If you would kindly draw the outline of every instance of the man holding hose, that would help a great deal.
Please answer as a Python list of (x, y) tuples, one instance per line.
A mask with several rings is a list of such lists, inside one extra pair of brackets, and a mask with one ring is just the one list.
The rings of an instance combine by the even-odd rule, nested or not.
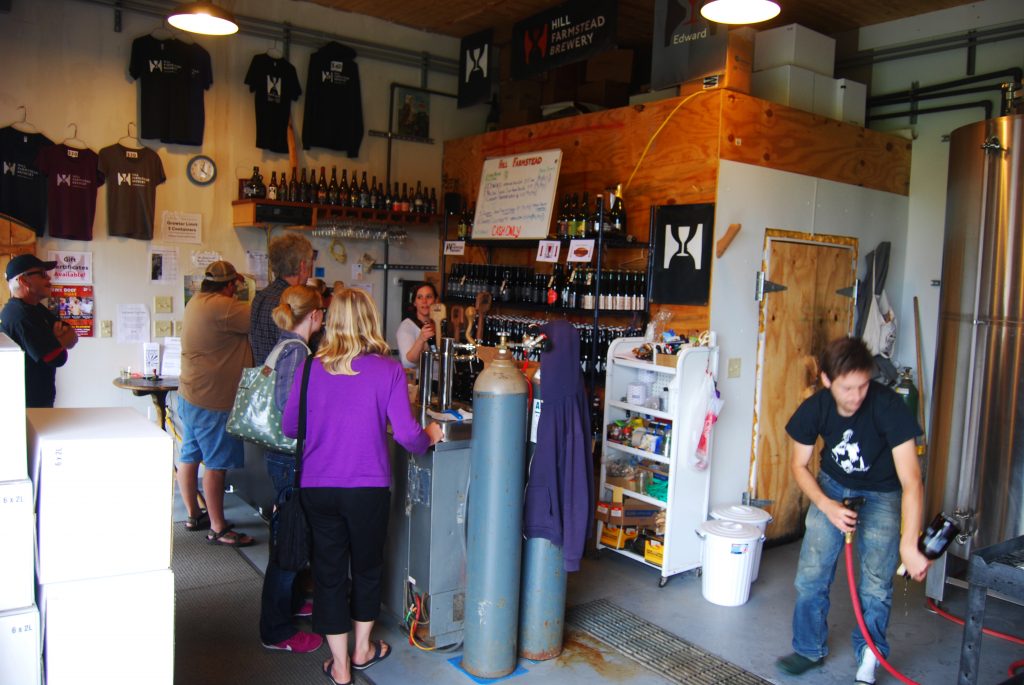
[[(829, 593), (847, 533), (853, 532), (859, 560), (859, 588), (864, 620), (873, 642), (884, 657), (890, 652), (885, 636), (892, 602), (893, 576), (901, 559), (912, 579), (923, 581), (930, 563), (916, 547), (923, 511), (923, 486), (914, 440), (922, 432), (913, 415), (894, 391), (872, 380), (874, 358), (861, 339), (846, 337), (828, 343), (820, 358), (822, 389), (802, 403), (785, 427), (793, 442), (791, 468), (797, 484), (810, 501), (795, 583), (797, 597), (793, 618), (793, 653), (777, 660), (778, 668), (795, 676), (822, 665), (827, 652)], [(858, 628), (853, 629), (852, 641), (858, 665), (856, 683), (874, 684), (877, 661)], [(809, 467), (815, 442), (820, 435), (825, 444), (820, 454), (820, 471), (816, 478)], [(842, 505), (844, 498), (865, 498), (858, 511)]]

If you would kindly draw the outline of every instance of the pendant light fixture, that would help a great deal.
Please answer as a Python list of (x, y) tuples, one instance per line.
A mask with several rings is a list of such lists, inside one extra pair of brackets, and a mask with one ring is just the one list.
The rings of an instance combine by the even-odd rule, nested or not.
[(198, 1), (181, 4), (169, 15), (168, 21), (171, 26), (189, 32), (207, 35), (230, 35), (235, 33), (240, 29), (230, 12), (215, 5), (212, 1), (198, 0)]
[(780, 5), (773, 0), (713, 0), (701, 8), (701, 15), (706, 19), (713, 22), (725, 24), (752, 24), (772, 19), (780, 13)]

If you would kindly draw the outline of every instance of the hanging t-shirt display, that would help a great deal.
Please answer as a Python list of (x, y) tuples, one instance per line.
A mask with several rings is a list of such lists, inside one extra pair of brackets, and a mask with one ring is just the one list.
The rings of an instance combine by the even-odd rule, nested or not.
[(26, 133), (9, 126), (0, 130), (0, 212), (13, 217), (33, 228), (37, 235), (42, 235), (45, 229), (46, 209), (46, 178), (38, 169), (36, 162), (39, 153), (42, 149), (52, 146), (53, 142), (41, 133)]
[(254, 95), (256, 124), (256, 147), (280, 153), (288, 153), (287, 130), (291, 102), (297, 100), (302, 92), (295, 69), (287, 60), (274, 58), (267, 54), (258, 54), (253, 57), (244, 81)]
[(62, 143), (41, 149), (37, 161), (37, 166), (47, 179), (49, 237), (88, 241), (92, 238), (97, 188), (104, 183), (104, 177), (98, 168), (98, 155), (89, 149), (70, 148)]
[(332, 41), (311, 55), (308, 70), (302, 136), (303, 148), (308, 149), (315, 146), (346, 152), (349, 158), (357, 158), (364, 133), (360, 83), (355, 50)]
[(158, 139), (166, 143), (202, 145), (205, 119), (204, 93), (212, 83), (212, 69), (208, 52), (197, 44), (189, 44), (176, 39), (160, 40), (149, 34), (133, 40), (128, 74), (140, 82), (141, 119), (140, 138)]
[(156, 152), (148, 148), (130, 149), (118, 143), (102, 149), (99, 154), (99, 169), (109, 181), (107, 187), (108, 235), (113, 236), (152, 240), (154, 227), (156, 186), (166, 181), (160, 158)]

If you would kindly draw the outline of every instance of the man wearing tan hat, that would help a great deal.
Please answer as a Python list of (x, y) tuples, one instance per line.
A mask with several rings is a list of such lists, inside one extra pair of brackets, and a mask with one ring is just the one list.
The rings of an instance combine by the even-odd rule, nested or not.
[[(240, 547), (254, 544), (253, 537), (233, 531), (224, 518), (223, 501), (226, 470), (244, 466), (243, 442), (226, 433), (225, 428), (243, 369), (252, 365), (252, 355), (248, 341), (250, 306), (234, 298), (242, 279), (230, 262), (216, 261), (207, 266), (199, 293), (190, 299), (185, 309), (179, 396), (179, 413), (184, 427), (177, 479), (179, 488), (188, 512), (187, 529), (193, 531), (210, 528), (207, 538), (211, 544)], [(208, 509), (204, 513), (197, 504), (198, 469), (201, 462), (204, 466), (203, 490)]]

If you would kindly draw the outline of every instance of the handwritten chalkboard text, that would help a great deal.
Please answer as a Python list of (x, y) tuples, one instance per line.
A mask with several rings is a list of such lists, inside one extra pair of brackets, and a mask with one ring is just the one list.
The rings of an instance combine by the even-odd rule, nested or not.
[(492, 225), (491, 230), (491, 235), (495, 237), (505, 237), (518, 238), (522, 232), (522, 227), (518, 225)]

